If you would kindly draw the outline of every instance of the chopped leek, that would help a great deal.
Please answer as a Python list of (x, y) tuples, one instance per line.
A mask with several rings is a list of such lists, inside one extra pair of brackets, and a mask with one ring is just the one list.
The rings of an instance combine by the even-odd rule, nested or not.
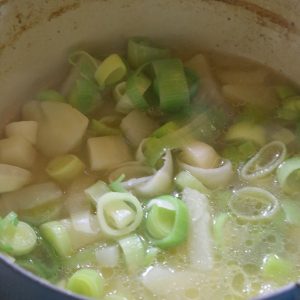
[(127, 53), (129, 64), (135, 68), (136, 68), (140, 66), (153, 60), (165, 58), (169, 56), (169, 50), (162, 48), (160, 48), (152, 44), (152, 43), (149, 39), (142, 37), (135, 37), (130, 39), (129, 38), (128, 45)]
[(58, 92), (50, 89), (51, 90), (45, 90), (41, 92), (37, 95), (37, 99), (40, 101), (52, 101), (65, 102), (65, 98)]
[(188, 227), (188, 211), (186, 206), (184, 202), (174, 197), (170, 196), (160, 196), (160, 197), (150, 200), (147, 205), (146, 226), (147, 231), (151, 239), (155, 245), (163, 249), (170, 248), (178, 245), (185, 241), (187, 237)]
[(104, 292), (104, 279), (101, 274), (97, 271), (92, 269), (81, 269), (77, 271), (69, 278), (69, 279), (67, 283), (67, 289), (77, 294), (79, 294), (85, 296), (94, 298), (98, 298), (102, 296)]
[(153, 62), (153, 67), (157, 80), (158, 90), (160, 102), (160, 106), (161, 110), (167, 112), (171, 112), (178, 111), (189, 104), (190, 98), (188, 85), (183, 66), (181, 61), (177, 59), (167, 59), (163, 60), (158, 60)]
[(46, 171), (49, 176), (55, 180), (61, 183), (68, 183), (78, 176), (84, 171), (85, 167), (84, 163), (76, 156), (71, 154), (67, 154), (65, 155), (59, 156), (51, 160), (50, 161), (47, 166)]
[(260, 146), (264, 145), (266, 140), (266, 134), (264, 129), (262, 126), (253, 124), (252, 122), (244, 121), (232, 125), (229, 129), (228, 129), (226, 134), (225, 135), (225, 140), (230, 142), (239, 141), (251, 141)]
[(276, 281), (281, 283), (285, 282), (286, 278), (292, 275), (294, 268), (291, 262), (278, 256), (274, 254), (270, 254), (264, 258), (262, 269), (263, 273), (264, 276), (270, 279), (272, 279)]
[(94, 80), (94, 74), (97, 68), (99, 63), (98, 63), (97, 59), (96, 59), (86, 52), (84, 51), (76, 51), (72, 53), (71, 53), (69, 57), (69, 63), (75, 67), (78, 71), (80, 76), (85, 79), (92, 81)]
[(156, 138), (160, 138), (179, 129), (177, 124), (175, 122), (171, 121), (166, 123), (154, 131), (151, 136), (152, 136)]
[(66, 257), (71, 255), (73, 254), (73, 250), (69, 234), (66, 228), (61, 222), (57, 221), (51, 221), (53, 222), (44, 223), (44, 224), (40, 226), (40, 230), (41, 234), (45, 240), (49, 241), (48, 242), (60, 256)]
[(37, 236), (35, 232), (31, 226), (24, 222), (18, 220), (16, 213), (9, 213), (5, 218), (0, 221), (0, 249), (14, 256), (21, 256), (30, 253), (35, 247), (37, 243)]
[(134, 105), (133, 103), (127, 94), (126, 95), (127, 83), (125, 82), (121, 82), (115, 86), (113, 93), (114, 98), (117, 103), (115, 108), (117, 112), (123, 113), (126, 114), (130, 112), (130, 111), (134, 109)]
[(110, 190), (106, 183), (100, 180), (99, 180), (91, 186), (86, 189), (84, 191), (89, 200), (96, 206), (98, 201), (101, 197), (102, 196), (108, 192), (110, 192)]
[(278, 167), (277, 172), (277, 178), (280, 185), (284, 192), (291, 194), (298, 193), (300, 189), (299, 187), (300, 177), (300, 157), (293, 157), (291, 158), (286, 160)]
[(120, 56), (116, 54), (111, 54), (102, 62), (98, 68), (95, 73), (95, 78), (101, 88), (106, 88), (104, 87), (109, 86), (118, 82), (123, 79), (127, 72), (127, 68), (125, 64)]
[(126, 95), (128, 96), (134, 107), (135, 107), (142, 110), (148, 109), (149, 105), (145, 97), (145, 95), (151, 84), (151, 80), (138, 70), (137, 71), (128, 77), (126, 88)]
[(300, 226), (300, 207), (298, 201), (292, 200), (285, 200), (281, 202), (281, 205), (285, 214), (286, 221), (290, 224)]
[(279, 211), (280, 207), (278, 199), (271, 193), (261, 188), (251, 187), (247, 187), (239, 189), (235, 192), (229, 201), (229, 206), (231, 210), (238, 218), (249, 221), (258, 221), (271, 219), (275, 214)]
[(121, 133), (120, 129), (109, 126), (99, 120), (92, 119), (90, 128), (96, 137), (97, 136), (116, 135), (120, 135)]
[[(136, 229), (140, 224), (142, 220), (143, 215), (143, 211), (140, 203), (138, 199), (131, 194), (125, 193), (110, 192), (105, 194), (98, 200), (97, 207), (97, 215), (100, 227), (103, 233), (109, 236), (114, 237), (122, 236), (130, 233)], [(132, 217), (132, 208), (130, 211), (125, 210), (125, 214), (122, 215), (122, 213), (118, 216), (118, 208), (120, 203), (125, 203), (127, 208), (128, 205), (134, 209), (134, 217)], [(115, 227), (118, 218), (123, 222), (125, 220), (120, 229), (116, 228)], [(115, 224), (110, 225), (111, 218), (113, 218)], [(109, 210), (109, 207), (114, 208)], [(130, 217), (128, 220), (128, 216)]]
[(84, 78), (79, 78), (75, 83), (75, 84), (72, 89), (68, 98), (69, 103), (74, 107), (84, 114), (88, 114), (94, 111), (94, 109), (102, 103), (101, 100), (101, 96), (97, 86), (95, 83), (89, 80)]
[(143, 242), (139, 236), (135, 234), (130, 235), (130, 236), (123, 238), (119, 240), (119, 244), (121, 248), (124, 255), (124, 257), (129, 273), (133, 273), (140, 269), (140, 268), (144, 266), (145, 254), (145, 250)]
[(243, 167), (240, 174), (241, 178), (248, 181), (255, 180), (262, 178), (272, 173), (284, 160), (286, 156), (287, 152), (286, 146), (282, 142), (276, 141), (272, 141), (274, 142), (269, 143), (260, 149), (255, 156), (250, 159)]
[(175, 179), (175, 183), (177, 187), (181, 190), (182, 190), (187, 187), (198, 191), (208, 196), (211, 194), (211, 191), (204, 186), (201, 182), (200, 180), (199, 180), (188, 172), (186, 171), (182, 171), (176, 175)]

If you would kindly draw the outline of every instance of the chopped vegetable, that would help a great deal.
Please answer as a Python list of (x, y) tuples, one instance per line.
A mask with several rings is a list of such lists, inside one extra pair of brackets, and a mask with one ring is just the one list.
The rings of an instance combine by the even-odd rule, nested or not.
[(22, 137), (34, 145), (36, 144), (38, 125), (39, 124), (35, 121), (20, 121), (16, 122), (13, 122), (6, 125), (5, 129), (5, 133), (7, 137), (17, 136), (21, 136)]

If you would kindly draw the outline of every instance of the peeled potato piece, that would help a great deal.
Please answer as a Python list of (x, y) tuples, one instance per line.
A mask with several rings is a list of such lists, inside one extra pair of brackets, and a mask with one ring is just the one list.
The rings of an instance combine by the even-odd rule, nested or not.
[(24, 168), (28, 168), (28, 169), (32, 167), (35, 161), (36, 157), (36, 152), (34, 148), (30, 142), (24, 138), (20, 136), (12, 136), (8, 138), (0, 140), (0, 162)]
[(105, 136), (99, 137), (89, 138), (87, 142), (88, 154), (89, 154), (90, 166), (91, 170), (96, 171), (108, 169), (120, 163), (133, 160), (133, 157), (129, 147), (125, 142), (123, 138), (119, 136)]
[(32, 178), (31, 172), (27, 170), (14, 166), (5, 164), (0, 164), (0, 193), (8, 192), (17, 190), (24, 186), (30, 182)]
[(16, 136), (20, 136), (24, 138), (33, 144), (35, 144), (37, 136), (38, 124), (36, 121), (21, 121), (17, 122), (13, 122), (6, 125), (5, 129), (5, 133), (7, 137)]

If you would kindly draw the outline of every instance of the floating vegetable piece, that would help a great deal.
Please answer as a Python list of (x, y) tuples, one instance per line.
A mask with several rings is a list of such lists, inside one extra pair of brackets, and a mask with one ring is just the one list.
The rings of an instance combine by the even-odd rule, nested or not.
[(286, 160), (278, 167), (277, 172), (277, 178), (280, 185), (283, 190), (284, 191), (289, 194), (294, 194), (299, 192), (300, 190), (300, 158), (298, 157), (293, 157)]
[(118, 241), (124, 255), (125, 260), (127, 268), (129, 273), (133, 273), (137, 271), (144, 266), (145, 254), (145, 250), (143, 242), (139, 236), (135, 234), (130, 235), (130, 236), (123, 238)]
[(147, 114), (138, 110), (133, 110), (126, 117), (125, 116), (121, 122), (120, 127), (123, 133), (129, 141), (134, 147), (137, 147), (143, 139), (149, 136), (154, 130), (158, 128), (158, 122), (150, 118)]
[(106, 58), (104, 59), (98, 68), (95, 73), (95, 78), (101, 88), (114, 84), (118, 82), (123, 79), (127, 72), (127, 68), (120, 56), (116, 54), (111, 54)]
[(255, 180), (262, 178), (272, 173), (284, 160), (287, 154), (287, 150), (285, 145), (281, 142), (277, 141), (273, 141), (260, 149), (255, 156), (250, 159), (242, 168), (240, 174), (241, 178), (248, 181)]
[[(138, 199), (131, 194), (127, 193), (110, 192), (105, 194), (98, 200), (97, 207), (97, 216), (99, 223), (101, 229), (104, 234), (111, 237), (116, 237), (123, 236), (130, 233), (136, 229), (140, 224), (142, 220), (143, 215), (143, 211), (140, 203)], [(115, 217), (120, 218), (121, 222), (124, 218), (126, 219), (125, 224), (123, 221), (121, 228), (115, 228), (116, 222), (111, 223), (112, 218), (116, 220)], [(119, 208), (123, 208), (124, 203), (130, 207), (129, 215), (127, 212), (118, 216)], [(128, 223), (128, 216), (130, 216), (130, 219)], [(131, 208), (132, 207), (134, 211)]]
[(139, 67), (140, 66), (153, 60), (165, 58), (169, 56), (169, 50), (155, 46), (150, 40), (144, 37), (133, 37), (135, 38), (130, 38), (128, 42), (127, 54), (129, 63), (135, 68)]
[(212, 270), (214, 262), (213, 253), (213, 243), (211, 233), (211, 229), (212, 223), (211, 216), (208, 199), (205, 195), (197, 191), (187, 187), (183, 191), (182, 198), (185, 203), (187, 207), (190, 221), (189, 230), (188, 243), (187, 241), (188, 249), (188, 256), (191, 267), (203, 271)]
[(171, 112), (178, 111), (189, 104), (190, 100), (189, 90), (187, 81), (182, 63), (179, 59), (167, 59), (163, 60), (158, 60), (153, 63), (153, 68), (157, 79), (157, 83), (161, 110), (167, 112)]
[(108, 169), (114, 167), (118, 164), (128, 161), (132, 160), (131, 152), (129, 147), (121, 136), (105, 136), (101, 137), (88, 138), (87, 145), (89, 155), (90, 165), (91, 170), (96, 171)]
[(15, 166), (4, 164), (0, 164), (0, 193), (15, 191), (30, 183), (32, 179), (32, 175), (30, 171)]
[(84, 163), (76, 156), (71, 154), (67, 154), (65, 155), (56, 157), (49, 162), (46, 169), (47, 174), (53, 179), (61, 183), (67, 183), (71, 181), (81, 174), (84, 171), (85, 167)]
[(232, 165), (230, 161), (229, 160), (225, 160), (221, 163), (219, 167), (206, 169), (204, 168), (196, 167), (192, 165), (190, 165), (180, 160), (180, 157), (177, 161), (180, 168), (183, 170), (187, 171), (199, 180), (208, 188), (213, 189), (223, 187), (227, 185), (230, 181), (232, 178), (233, 174)]
[(177, 198), (170, 196), (160, 196), (156, 198), (149, 201), (147, 205), (147, 212), (146, 219), (145, 223), (147, 231), (153, 243), (157, 246), (163, 249), (174, 247), (182, 243), (186, 240), (188, 234), (189, 222), (189, 216), (187, 208), (185, 203), (181, 200)]
[(235, 192), (229, 201), (229, 206), (231, 210), (238, 218), (249, 221), (259, 221), (271, 219), (280, 209), (280, 205), (278, 199), (271, 193), (261, 188), (251, 187), (246, 187), (240, 189)]
[(81, 269), (77, 271), (69, 278), (69, 279), (67, 283), (67, 289), (75, 293), (85, 296), (94, 298), (98, 298), (102, 296), (104, 293), (104, 279), (101, 274), (97, 271), (92, 269)]
[(35, 121), (20, 121), (16, 122), (13, 122), (6, 125), (5, 129), (5, 133), (7, 137), (17, 136), (21, 136), (22, 137), (34, 145), (36, 142), (37, 137), (38, 123)]

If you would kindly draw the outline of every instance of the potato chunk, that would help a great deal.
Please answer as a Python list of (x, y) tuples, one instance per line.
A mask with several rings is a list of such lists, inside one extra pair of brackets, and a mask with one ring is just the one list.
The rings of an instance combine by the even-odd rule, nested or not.
[(108, 169), (120, 163), (128, 161), (133, 160), (133, 157), (129, 147), (125, 142), (123, 138), (119, 136), (104, 136), (102, 137), (96, 137), (88, 139), (87, 144), (91, 170), (96, 171)]
[(32, 167), (35, 161), (36, 157), (36, 152), (34, 148), (30, 142), (24, 138), (20, 136), (12, 136), (5, 139), (0, 140), (0, 162), (3, 163), (12, 165), (28, 169)]
[(21, 121), (17, 122), (13, 122), (6, 125), (5, 129), (5, 133), (7, 137), (16, 136), (20, 136), (24, 138), (33, 144), (36, 144), (38, 125), (39, 124), (35, 121)]

